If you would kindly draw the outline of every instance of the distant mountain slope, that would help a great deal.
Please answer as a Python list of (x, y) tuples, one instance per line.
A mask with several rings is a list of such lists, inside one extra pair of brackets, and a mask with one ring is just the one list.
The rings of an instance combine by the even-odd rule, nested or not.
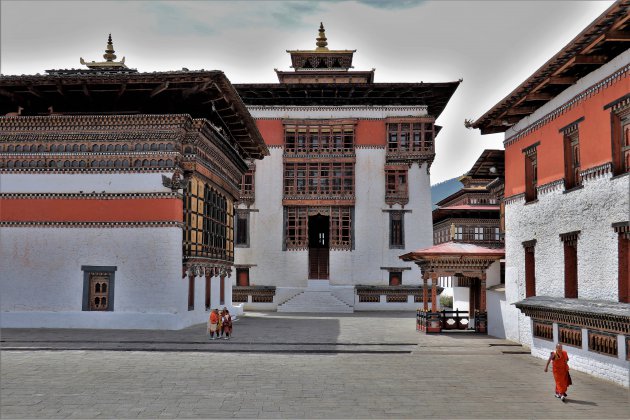
[(431, 197), (434, 210), (436, 207), (435, 203), (436, 203), (454, 193), (462, 188), (463, 184), (459, 182), (458, 177), (433, 185), (431, 188)]

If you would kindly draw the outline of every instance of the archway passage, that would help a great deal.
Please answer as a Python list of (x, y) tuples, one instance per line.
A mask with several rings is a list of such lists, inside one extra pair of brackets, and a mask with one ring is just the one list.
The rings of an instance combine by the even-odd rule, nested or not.
[(308, 221), (309, 249), (309, 279), (329, 279), (329, 243), (330, 221), (329, 216), (319, 215), (310, 216)]

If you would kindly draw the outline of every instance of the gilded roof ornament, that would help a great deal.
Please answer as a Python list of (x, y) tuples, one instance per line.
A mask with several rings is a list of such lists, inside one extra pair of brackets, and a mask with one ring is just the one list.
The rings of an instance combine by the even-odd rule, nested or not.
[(325, 35), (325, 30), (322, 22), (320, 22), (319, 33), (319, 37), (315, 39), (317, 40), (316, 45), (317, 46), (316, 51), (328, 51), (327, 44), (327, 39)]
[(94, 62), (96, 61), (87, 62), (80, 58), (80, 63), (87, 66), (90, 69), (98, 70), (101, 69), (111, 70), (118, 69), (127, 69), (125, 62), (125, 57), (123, 57), (121, 61), (118, 62), (114, 61), (117, 57), (114, 50), (112, 38), (110, 33), (108, 37), (107, 46), (106, 44), (105, 54), (103, 54), (104, 62)]

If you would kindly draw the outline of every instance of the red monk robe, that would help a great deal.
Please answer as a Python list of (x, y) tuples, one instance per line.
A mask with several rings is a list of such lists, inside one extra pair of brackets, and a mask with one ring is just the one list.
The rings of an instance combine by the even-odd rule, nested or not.
[(552, 352), (546, 366), (545, 371), (546, 372), (548, 368), (549, 362), (553, 362), (553, 372), (555, 383), (555, 392), (557, 397), (564, 400), (570, 381), (568, 362), (569, 358), (567, 352), (562, 349), (562, 345), (558, 344), (556, 347), (556, 351)]

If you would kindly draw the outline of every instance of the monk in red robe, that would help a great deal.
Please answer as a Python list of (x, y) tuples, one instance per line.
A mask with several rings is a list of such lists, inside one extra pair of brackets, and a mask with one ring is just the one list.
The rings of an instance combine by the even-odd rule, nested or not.
[(567, 352), (563, 350), (562, 344), (558, 343), (556, 346), (556, 351), (552, 352), (551, 353), (544, 370), (546, 373), (550, 362), (553, 362), (552, 372), (553, 372), (555, 383), (555, 396), (564, 402), (567, 396), (566, 392), (569, 385), (571, 385), (571, 379), (569, 373), (568, 360), (569, 360)]

